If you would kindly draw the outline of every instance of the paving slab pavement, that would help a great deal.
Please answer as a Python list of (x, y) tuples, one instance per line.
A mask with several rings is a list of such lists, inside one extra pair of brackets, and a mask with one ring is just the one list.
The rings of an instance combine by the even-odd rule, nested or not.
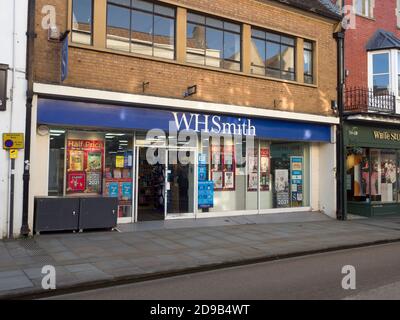
[(281, 217), (272, 217), (273, 223), (264, 217), (254, 217), (217, 219), (214, 226), (210, 220), (205, 222), (184, 222), (180, 228), (176, 220), (171, 224), (147, 225), (121, 226), (126, 232), (108, 232), (42, 235), (27, 239), (0, 241), (0, 299), (13, 298), (33, 295), (49, 294), (41, 288), (42, 266), (49, 265), (55, 266), (57, 290), (77, 290), (82, 287), (109, 285), (131, 281), (137, 281), (157, 276), (164, 276), (260, 261), (264, 261), (286, 257), (394, 241), (400, 241), (400, 217), (391, 217), (376, 219), (354, 219), (343, 222), (329, 219), (323, 216), (308, 213), (303, 220), (283, 221)]

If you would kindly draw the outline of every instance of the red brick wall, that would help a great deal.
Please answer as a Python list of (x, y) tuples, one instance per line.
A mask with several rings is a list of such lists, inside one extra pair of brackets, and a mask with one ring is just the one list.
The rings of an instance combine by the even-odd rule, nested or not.
[[(367, 52), (365, 48), (369, 40), (379, 28), (395, 33), (400, 38), (400, 30), (397, 26), (396, 6), (397, 7), (396, 0), (375, 0), (374, 16), (372, 20), (361, 16), (356, 16), (356, 29), (350, 29), (346, 31), (345, 48), (346, 69), (350, 72), (346, 80), (347, 87), (359, 86), (368, 87), (368, 61)], [(345, 0), (345, 5), (351, 5), (354, 0)]]

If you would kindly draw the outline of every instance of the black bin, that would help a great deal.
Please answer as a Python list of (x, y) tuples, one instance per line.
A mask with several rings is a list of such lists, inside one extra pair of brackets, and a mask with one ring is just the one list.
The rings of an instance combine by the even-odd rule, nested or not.
[(79, 229), (79, 222), (80, 198), (51, 197), (45, 197), (41, 198), (35, 198), (34, 232), (59, 231), (73, 231)]
[(89, 197), (87, 198), (81, 198), (80, 201), (79, 230), (97, 229), (111, 229), (117, 227), (118, 211), (118, 198), (102, 197)]

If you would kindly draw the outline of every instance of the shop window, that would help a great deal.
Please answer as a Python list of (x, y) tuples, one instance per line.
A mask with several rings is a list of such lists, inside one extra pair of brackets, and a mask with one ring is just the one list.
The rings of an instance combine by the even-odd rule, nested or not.
[(266, 75), (266, 76), (294, 81), (296, 77), (295, 70), (295, 38), (265, 31), (253, 28), (252, 31), (252, 45), (251, 56), (252, 66), (251, 71), (253, 74)]
[(291, 208), (306, 207), (310, 205), (309, 196), (310, 183), (309, 178), (309, 145), (300, 143), (282, 143), (259, 140), (249, 141), (245, 139), (233, 142), (230, 138), (214, 138), (209, 141), (203, 142), (202, 150), (203, 154), (209, 153), (209, 178), (214, 182), (214, 206), (206, 212), (222, 212), (248, 210), (267, 210), (275, 208)]
[(111, 197), (115, 197), (119, 199), (119, 207), (118, 218), (132, 218), (133, 188), (133, 169), (134, 165), (133, 144), (132, 136), (119, 133), (107, 133), (105, 136), (105, 152), (104, 187), (103, 195)]
[(90, 45), (92, 44), (93, 26), (93, 0), (72, 0), (72, 42)]
[[(226, 212), (246, 210), (257, 210), (258, 204), (258, 192), (253, 190), (248, 191), (248, 179), (246, 165), (246, 159), (247, 152), (253, 152), (253, 154), (257, 154), (258, 147), (251, 144), (246, 144), (246, 140), (237, 137), (236, 139), (230, 136), (214, 136), (203, 141), (200, 155), (203, 155), (205, 159), (208, 159), (206, 173), (207, 171), (208, 180), (212, 182), (214, 186), (213, 199), (213, 206), (206, 210), (200, 208), (200, 212)], [(257, 167), (254, 157), (252, 160), (257, 171)], [(257, 180), (251, 185), (256, 188)]]
[(104, 166), (104, 135), (99, 133), (75, 132), (68, 132), (66, 143), (66, 166), (67, 170), (66, 179), (66, 195), (77, 195), (81, 194), (92, 195), (102, 195), (102, 181)]
[(49, 162), (49, 167), (48, 190), (48, 196), (62, 196), (64, 192), (64, 177), (65, 145), (65, 130), (57, 130), (53, 129), (55, 130), (50, 130), (50, 139)]
[(313, 68), (313, 51), (314, 45), (312, 42), (306, 41), (304, 43), (304, 82), (309, 84), (313, 84), (314, 82), (314, 78), (313, 73), (314, 75)]
[(175, 9), (145, 1), (135, 0), (108, 0), (107, 19), (107, 47), (115, 50), (128, 51), (139, 54), (169, 59), (175, 59)]
[(365, 202), (366, 201), (390, 203), (399, 201), (399, 172), (398, 153), (394, 150), (355, 148), (354, 147), (347, 150), (347, 193), (349, 201)]
[(271, 149), (271, 162), (272, 184), (272, 194), (273, 208), (285, 208), (306, 207), (310, 205), (309, 198), (310, 183), (309, 178), (309, 148), (307, 144), (297, 143), (286, 143), (272, 142), (270, 147)]
[(237, 71), (241, 71), (241, 27), (240, 25), (217, 19), (188, 12), (187, 26), (187, 62), (202, 65)]
[(55, 130), (51, 129), (50, 134), (49, 177), (49, 196), (76, 196), (99, 195), (109, 197), (115, 197), (119, 199), (118, 218), (128, 218), (131, 222), (132, 215), (133, 193), (133, 168), (134, 164), (133, 143), (133, 136), (122, 133), (109, 133), (78, 131)]
[(370, 190), (370, 170), (369, 157), (366, 148), (349, 148), (347, 151), (347, 176), (346, 183), (347, 197), (349, 201), (353, 201), (364, 202), (371, 197), (376, 200), (378, 196), (378, 187), (377, 182), (378, 172), (372, 173), (371, 178), (371, 182), (372, 186)]
[(397, 159), (397, 155), (396, 151), (390, 150), (381, 150), (371, 149), (371, 165), (372, 163), (371, 172), (371, 193), (372, 201), (387, 202), (397, 202), (398, 198), (398, 186), (397, 179), (398, 174), (397, 170), (398, 164)]

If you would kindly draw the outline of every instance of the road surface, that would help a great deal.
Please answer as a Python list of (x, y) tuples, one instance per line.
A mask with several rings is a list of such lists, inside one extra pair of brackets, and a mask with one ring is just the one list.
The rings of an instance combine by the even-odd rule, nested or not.
[[(55, 297), (51, 299), (87, 299), (172, 300), (232, 300), (289, 299), (400, 299), (400, 243), (390, 244), (307, 256), (238, 267), (175, 277), (77, 293)], [(347, 265), (354, 266), (356, 271), (356, 290), (345, 290), (341, 287), (343, 278), (342, 268)]]

